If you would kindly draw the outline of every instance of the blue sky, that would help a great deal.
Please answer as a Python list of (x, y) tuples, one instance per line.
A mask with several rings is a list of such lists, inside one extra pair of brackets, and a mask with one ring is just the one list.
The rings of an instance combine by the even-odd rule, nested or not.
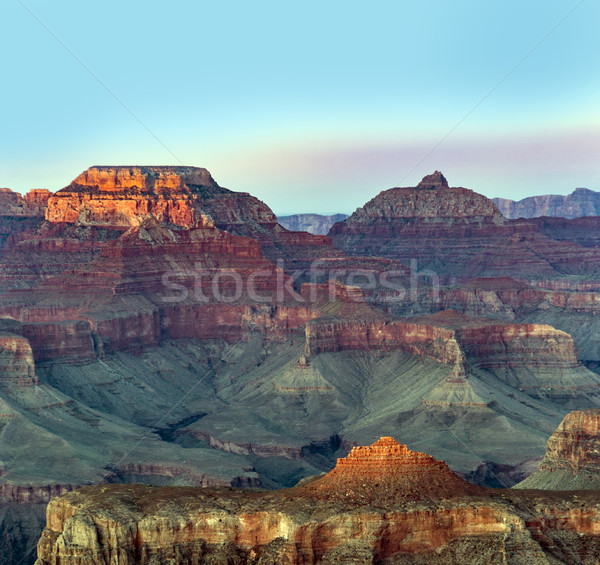
[(33, 187), (61, 188), (89, 165), (182, 164), (207, 167), (222, 186), (255, 194), (280, 214), (296, 212), (351, 212), (380, 191), (393, 186), (412, 186), (435, 168), (444, 171), (451, 185), (466, 186), (489, 196), (520, 198), (534, 194), (567, 193), (580, 185), (600, 191), (600, 3), (593, 0), (575, 1), (483, 2), (469, 1), (281, 3), (277, 2), (105, 1), (98, 3), (76, 1), (4, 0), (0, 7), (3, 83), (0, 92), (0, 185), (23, 191)]

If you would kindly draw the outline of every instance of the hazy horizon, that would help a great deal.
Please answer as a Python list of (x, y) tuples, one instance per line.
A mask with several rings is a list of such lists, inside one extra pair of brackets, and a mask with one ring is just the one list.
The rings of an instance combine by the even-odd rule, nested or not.
[(124, 4), (109, 0), (100, 9), (70, 0), (50, 5), (40, 0), (17, 1), (0, 7), (4, 28), (0, 42), (4, 48), (7, 83), (0, 96), (3, 108), (0, 159), (0, 185), (23, 192), (36, 186), (58, 191), (89, 166), (98, 163), (188, 164), (208, 168), (221, 186), (255, 195), (279, 213), (350, 213), (381, 191), (396, 186), (413, 186), (435, 169), (443, 171), (452, 186), (465, 186), (490, 197), (519, 199), (539, 194), (567, 194), (577, 187), (599, 189), (598, 161), (600, 134), (598, 54), (600, 39), (595, 28), (600, 15), (600, 4), (588, 2), (534, 2), (524, 5), (513, 0), (497, 5), (434, 1), (415, 4), (384, 1), (371, 6), (335, 2), (324, 5), (311, 2), (296, 7), (270, 2), (206, 5), (183, 1), (164, 9), (136, 1)]

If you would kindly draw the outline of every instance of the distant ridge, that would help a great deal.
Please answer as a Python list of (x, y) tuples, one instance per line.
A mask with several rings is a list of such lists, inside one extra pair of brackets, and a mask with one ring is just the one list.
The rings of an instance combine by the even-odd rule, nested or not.
[(345, 220), (349, 215), (340, 213), (332, 215), (308, 214), (299, 214), (284, 216), (278, 216), (278, 221), (282, 226), (291, 231), (306, 231), (315, 235), (326, 235), (333, 224)]
[(600, 216), (600, 193), (586, 188), (577, 188), (570, 194), (565, 196), (561, 195), (545, 195), (529, 197), (518, 201), (501, 198), (493, 198), (492, 200), (498, 207), (504, 216), (509, 219), (542, 217), (540, 216), (560, 217), (569, 219), (587, 216)]

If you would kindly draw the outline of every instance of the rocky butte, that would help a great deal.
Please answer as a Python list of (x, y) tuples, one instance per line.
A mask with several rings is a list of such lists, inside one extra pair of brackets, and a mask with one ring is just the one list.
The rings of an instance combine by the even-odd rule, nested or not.
[(275, 223), (276, 219), (267, 207), (255, 198), (243, 193), (236, 193), (219, 187), (206, 169), (195, 167), (91, 167), (78, 176), (70, 185), (54, 194), (48, 201), (46, 219), (53, 223), (76, 223), (84, 225), (125, 226), (138, 225), (150, 216), (162, 223), (183, 228), (214, 226), (214, 221), (210, 213), (220, 212), (220, 221), (241, 222), (250, 218), (261, 221)]
[(600, 253), (597, 248), (586, 247), (563, 235), (568, 230), (563, 219), (555, 226), (544, 227), (538, 220), (507, 220), (491, 200), (471, 190), (461, 187), (450, 187), (442, 172), (437, 171), (425, 177), (416, 187), (398, 187), (385, 190), (356, 211), (346, 220), (334, 224), (328, 234), (337, 247), (353, 255), (373, 255), (402, 260), (407, 263), (415, 259), (419, 269), (430, 270), (445, 280), (455, 276), (464, 280), (478, 276), (495, 277), (510, 276), (514, 277), (525, 276), (533, 279), (554, 278), (564, 275), (598, 274), (600, 270)]
[(48, 508), (46, 528), (39, 542), (37, 565), (68, 565), (201, 564), (216, 563), (261, 564), (405, 563), (434, 564), (457, 563), (482, 564), (504, 557), (503, 563), (551, 564), (556, 563), (595, 563), (600, 542), (600, 497), (596, 491), (576, 497), (570, 495), (548, 496), (544, 492), (498, 491), (473, 487), (452, 473), (444, 463), (405, 447), (386, 436), (369, 447), (356, 447), (346, 459), (340, 459), (335, 469), (323, 477), (307, 481), (294, 488), (271, 492), (120, 485), (87, 487), (52, 500)]
[(600, 409), (573, 411), (567, 415), (549, 439), (545, 456), (539, 467), (539, 471), (522, 481), (516, 488), (538, 488), (564, 490), (593, 489), (600, 489)]

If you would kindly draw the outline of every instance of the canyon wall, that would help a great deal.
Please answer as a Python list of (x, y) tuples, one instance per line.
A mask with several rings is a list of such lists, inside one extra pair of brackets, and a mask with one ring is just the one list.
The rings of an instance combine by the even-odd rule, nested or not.
[(247, 193), (235, 193), (219, 186), (206, 169), (195, 167), (91, 167), (76, 178), (70, 185), (54, 194), (48, 201), (46, 219), (53, 223), (76, 223), (83, 225), (134, 226), (149, 218), (153, 218), (164, 224), (186, 228), (214, 226), (217, 218), (221, 224), (253, 222), (275, 224), (277, 220), (268, 207)]
[(308, 564), (347, 563), (375, 564), (385, 561), (440, 564), (450, 562), (489, 563), (492, 554), (510, 554), (511, 562), (549, 563), (551, 558), (566, 563), (574, 553), (582, 563), (593, 563), (600, 533), (597, 493), (582, 497), (592, 503), (584, 509), (571, 496), (545, 497), (543, 493), (519, 496), (509, 491), (502, 494), (470, 485), (452, 473), (443, 463), (421, 453), (412, 452), (391, 438), (382, 438), (372, 446), (355, 448), (346, 459), (340, 459), (335, 469), (323, 477), (306, 481), (297, 487), (269, 493), (250, 493), (229, 489), (153, 488), (136, 485), (91, 486), (55, 499), (48, 506), (46, 527), (39, 541), (37, 565), (83, 565), (113, 563), (120, 565), (181, 563), (195, 564), (219, 562)]
[[(414, 321), (368, 320), (359, 321), (319, 319), (311, 320), (305, 328), (307, 354), (312, 355), (327, 352), (359, 350), (399, 350), (415, 355), (427, 357), (443, 363), (453, 364), (465, 356), (473, 366), (489, 369), (501, 367), (512, 368), (524, 367), (533, 368), (574, 368), (578, 366), (577, 350), (572, 338), (566, 333), (544, 324), (515, 324), (462, 318), (451, 312), (443, 312), (439, 315), (420, 318)], [(447, 323), (451, 317), (455, 323)]]
[(600, 409), (571, 411), (564, 419), (548, 440), (545, 456), (541, 463), (538, 471), (517, 485), (518, 488), (542, 488), (563, 490), (568, 489), (600, 489)]

